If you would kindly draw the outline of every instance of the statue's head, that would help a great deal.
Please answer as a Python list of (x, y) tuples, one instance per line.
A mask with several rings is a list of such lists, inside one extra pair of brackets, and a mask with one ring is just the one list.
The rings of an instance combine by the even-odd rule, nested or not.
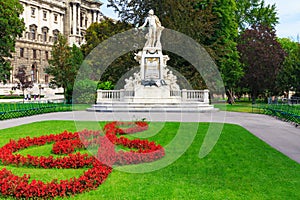
[(151, 15), (154, 15), (154, 12), (152, 8), (151, 10), (148, 11), (150, 12), (147, 12)]

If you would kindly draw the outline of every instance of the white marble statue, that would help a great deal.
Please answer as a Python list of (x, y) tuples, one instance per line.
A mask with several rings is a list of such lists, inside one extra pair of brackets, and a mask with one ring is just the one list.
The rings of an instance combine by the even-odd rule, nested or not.
[(150, 47), (161, 48), (161, 43), (160, 41), (161, 33), (164, 28), (161, 24), (160, 20), (159, 19), (155, 14), (154, 16), (154, 11), (151, 9), (149, 12), (149, 14), (145, 21), (145, 23), (140, 27), (138, 28), (140, 29), (144, 28), (148, 23), (149, 25), (149, 31), (147, 35), (146, 36), (147, 41), (145, 45), (145, 47)]
[(125, 79), (125, 84), (124, 89), (128, 91), (133, 91), (134, 89), (134, 82), (132, 77), (129, 77), (129, 79)]
[(140, 74), (141, 73), (135, 73), (133, 74), (134, 76), (134, 81), (133, 79), (134, 86), (137, 86), (141, 84), (141, 79), (142, 81)]

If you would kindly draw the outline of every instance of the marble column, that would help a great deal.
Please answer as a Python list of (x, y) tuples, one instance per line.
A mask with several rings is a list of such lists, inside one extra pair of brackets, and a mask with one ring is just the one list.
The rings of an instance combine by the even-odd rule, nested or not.
[(72, 20), (72, 14), (73, 12), (72, 7), (73, 9), (71, 2), (69, 5), (69, 27), (68, 27), (70, 31), (70, 35), (71, 34)]
[(83, 19), (82, 23), (82, 27), (86, 28), (86, 23), (85, 25), (86, 19), (86, 14), (84, 12), (83, 17), (82, 21)]
[(97, 22), (100, 22), (100, 13), (101, 12), (97, 11)]
[(95, 10), (93, 12), (93, 21), (91, 22), (96, 22), (96, 16), (97, 14)]
[(74, 2), (73, 4), (73, 35), (76, 35), (77, 29), (77, 21), (76, 23), (77, 19), (76, 21), (77, 16), (77, 12), (76, 14), (77, 8), (77, 6)]
[(77, 20), (78, 34), (79, 36), (80, 34), (80, 27), (81, 13), (81, 8), (79, 3), (78, 7)]

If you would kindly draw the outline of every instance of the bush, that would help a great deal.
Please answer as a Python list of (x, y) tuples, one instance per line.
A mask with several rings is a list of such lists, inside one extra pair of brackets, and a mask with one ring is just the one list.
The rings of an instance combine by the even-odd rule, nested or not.
[(22, 99), (25, 97), (22, 95), (0, 95), (0, 99)]
[(103, 82), (99, 81), (101, 82), (98, 82), (97, 87), (97, 89), (106, 90), (110, 90), (114, 89), (114, 86), (111, 81), (107, 81)]
[(73, 91), (73, 103), (89, 104), (94, 103), (95, 103), (96, 99), (96, 93), (97, 83), (94, 81), (87, 79), (78, 81), (74, 84)]

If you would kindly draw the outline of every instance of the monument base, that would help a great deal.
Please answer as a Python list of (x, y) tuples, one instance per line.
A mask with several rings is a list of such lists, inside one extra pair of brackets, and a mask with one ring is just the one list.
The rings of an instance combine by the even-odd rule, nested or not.
[(89, 111), (100, 112), (179, 112), (177, 113), (184, 112), (195, 112), (199, 113), (204, 112), (214, 112), (219, 110), (217, 109), (216, 109), (211, 105), (200, 103), (193, 102), (181, 103), (137, 103), (131, 102), (133, 103), (117, 102), (105, 102), (107, 103), (102, 103), (93, 105), (92, 108), (88, 108), (87, 110)]
[(97, 103), (87, 110), (89, 111), (106, 112), (175, 112), (210, 112), (218, 110), (209, 104), (209, 99), (208, 90), (186, 90), (170, 91), (169, 87), (165, 86), (158, 87), (152, 86), (139, 86), (134, 91), (118, 90), (97, 90)]

